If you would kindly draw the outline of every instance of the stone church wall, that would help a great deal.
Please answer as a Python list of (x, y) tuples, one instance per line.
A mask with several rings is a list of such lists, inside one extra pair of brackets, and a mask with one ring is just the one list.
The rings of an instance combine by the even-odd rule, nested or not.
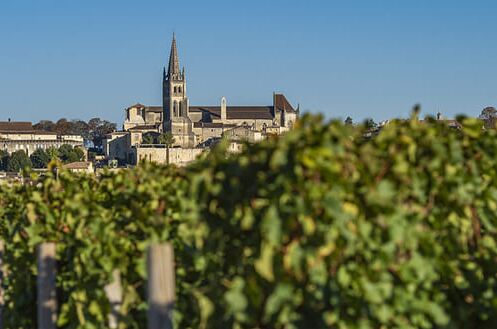
[[(155, 146), (157, 147), (142, 147), (138, 146), (133, 148), (134, 156), (136, 164), (143, 161), (150, 162), (154, 162), (160, 164), (167, 164), (167, 149), (164, 147)], [(181, 166), (185, 165), (196, 159), (204, 150), (199, 148), (169, 148), (169, 163)]]

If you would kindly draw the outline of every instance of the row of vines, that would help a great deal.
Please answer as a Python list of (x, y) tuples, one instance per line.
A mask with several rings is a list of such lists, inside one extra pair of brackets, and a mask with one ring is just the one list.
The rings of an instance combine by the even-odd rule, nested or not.
[(222, 145), (187, 168), (164, 167), (144, 164), (134, 169), (92, 177), (61, 172), (57, 180), (49, 175), (32, 184), (0, 185), (0, 239), (5, 240), (4, 328), (36, 328), (36, 283), (35, 246), (44, 241), (57, 241), (59, 328), (105, 328), (110, 306), (104, 291), (116, 268), (121, 272), (124, 293), (120, 328), (146, 328), (145, 251), (149, 243), (167, 241), (173, 243), (176, 260), (176, 295), (174, 320), (178, 328), (496, 328), (497, 321), (497, 132), (482, 131), (480, 122), (464, 118), (462, 130), (450, 129), (442, 123), (412, 120), (391, 123), (372, 139), (363, 138), (365, 129), (306, 115), (299, 123), (297, 128), (284, 136), (250, 146), (240, 155), (227, 155)]

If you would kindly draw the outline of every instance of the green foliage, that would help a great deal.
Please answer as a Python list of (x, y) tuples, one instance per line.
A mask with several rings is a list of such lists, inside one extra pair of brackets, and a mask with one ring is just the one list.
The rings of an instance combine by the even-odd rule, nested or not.
[(10, 157), (9, 153), (5, 150), (0, 150), (0, 170), (5, 171), (7, 170), (7, 167)]
[(175, 139), (173, 135), (169, 132), (168, 132), (161, 134), (159, 137), (159, 143), (162, 144), (163, 144), (169, 147), (173, 145), (175, 143)]
[(49, 147), (46, 151), (49, 156), (51, 161), (59, 159), (59, 152), (57, 148), (53, 147)]
[(81, 161), (84, 159), (84, 152), (79, 148), (73, 148), (71, 145), (65, 144), (58, 149), (58, 155), (60, 159), (63, 163), (69, 163)]
[(154, 144), (154, 137), (150, 134), (144, 134), (142, 140), (142, 144)]
[(484, 123), (486, 129), (494, 129), (496, 128), (497, 116), (497, 110), (493, 107), (487, 107), (482, 110), (482, 111), (479, 117)]
[(55, 132), (58, 134), (80, 135), (87, 141), (91, 141), (95, 147), (100, 148), (102, 147), (102, 142), (107, 134), (116, 130), (116, 124), (99, 118), (92, 118), (87, 123), (81, 120), (69, 120), (62, 118), (55, 123), (48, 120), (43, 120), (33, 126), (34, 129), (44, 131)]
[(29, 168), (31, 167), (31, 163), (30, 159), (25, 151), (22, 150), (12, 153), (7, 163), (7, 171), (14, 172), (18, 172), (24, 169)]
[(92, 177), (60, 173), (59, 180), (47, 176), (39, 184), (0, 186), (0, 237), (6, 241), (5, 328), (36, 328), (34, 247), (41, 241), (57, 241), (58, 258), (59, 328), (102, 328), (110, 308), (102, 287), (111, 280), (113, 269), (121, 271), (124, 296), (121, 328), (142, 328), (146, 326), (145, 264), (144, 252), (150, 242), (169, 241), (175, 248), (177, 301), (174, 318), (178, 328), (494, 328), (497, 324), (497, 220), (497, 130), (482, 131), (480, 120), (463, 119), (461, 130), (450, 129), (442, 123), (415, 120), (390, 123), (373, 139), (363, 139), (366, 127), (345, 125), (336, 121), (324, 124), (321, 117), (306, 116), (286, 136), (249, 146), (239, 155), (227, 155), (223, 145), (187, 168), (146, 164), (134, 169)]
[(37, 149), (31, 154), (30, 158), (33, 168), (46, 168), (51, 159), (51, 156), (43, 149)]
[(369, 129), (373, 129), (377, 127), (377, 125), (373, 119), (369, 118), (364, 121), (364, 126)]

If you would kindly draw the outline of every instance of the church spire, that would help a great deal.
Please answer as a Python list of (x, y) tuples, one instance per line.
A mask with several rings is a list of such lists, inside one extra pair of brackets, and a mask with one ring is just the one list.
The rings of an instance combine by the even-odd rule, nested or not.
[(171, 47), (169, 62), (168, 74), (167, 75), (170, 80), (173, 79), (179, 79), (180, 77), (180, 71), (179, 58), (178, 56), (176, 42), (175, 35), (173, 32), (173, 38), (172, 42)]

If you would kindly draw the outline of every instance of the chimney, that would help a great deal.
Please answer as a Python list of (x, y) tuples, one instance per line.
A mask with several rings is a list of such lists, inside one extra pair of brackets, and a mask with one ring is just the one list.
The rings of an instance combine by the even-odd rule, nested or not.
[(222, 97), (221, 100), (221, 121), (224, 123), (226, 121), (227, 117), (227, 101), (225, 97)]

